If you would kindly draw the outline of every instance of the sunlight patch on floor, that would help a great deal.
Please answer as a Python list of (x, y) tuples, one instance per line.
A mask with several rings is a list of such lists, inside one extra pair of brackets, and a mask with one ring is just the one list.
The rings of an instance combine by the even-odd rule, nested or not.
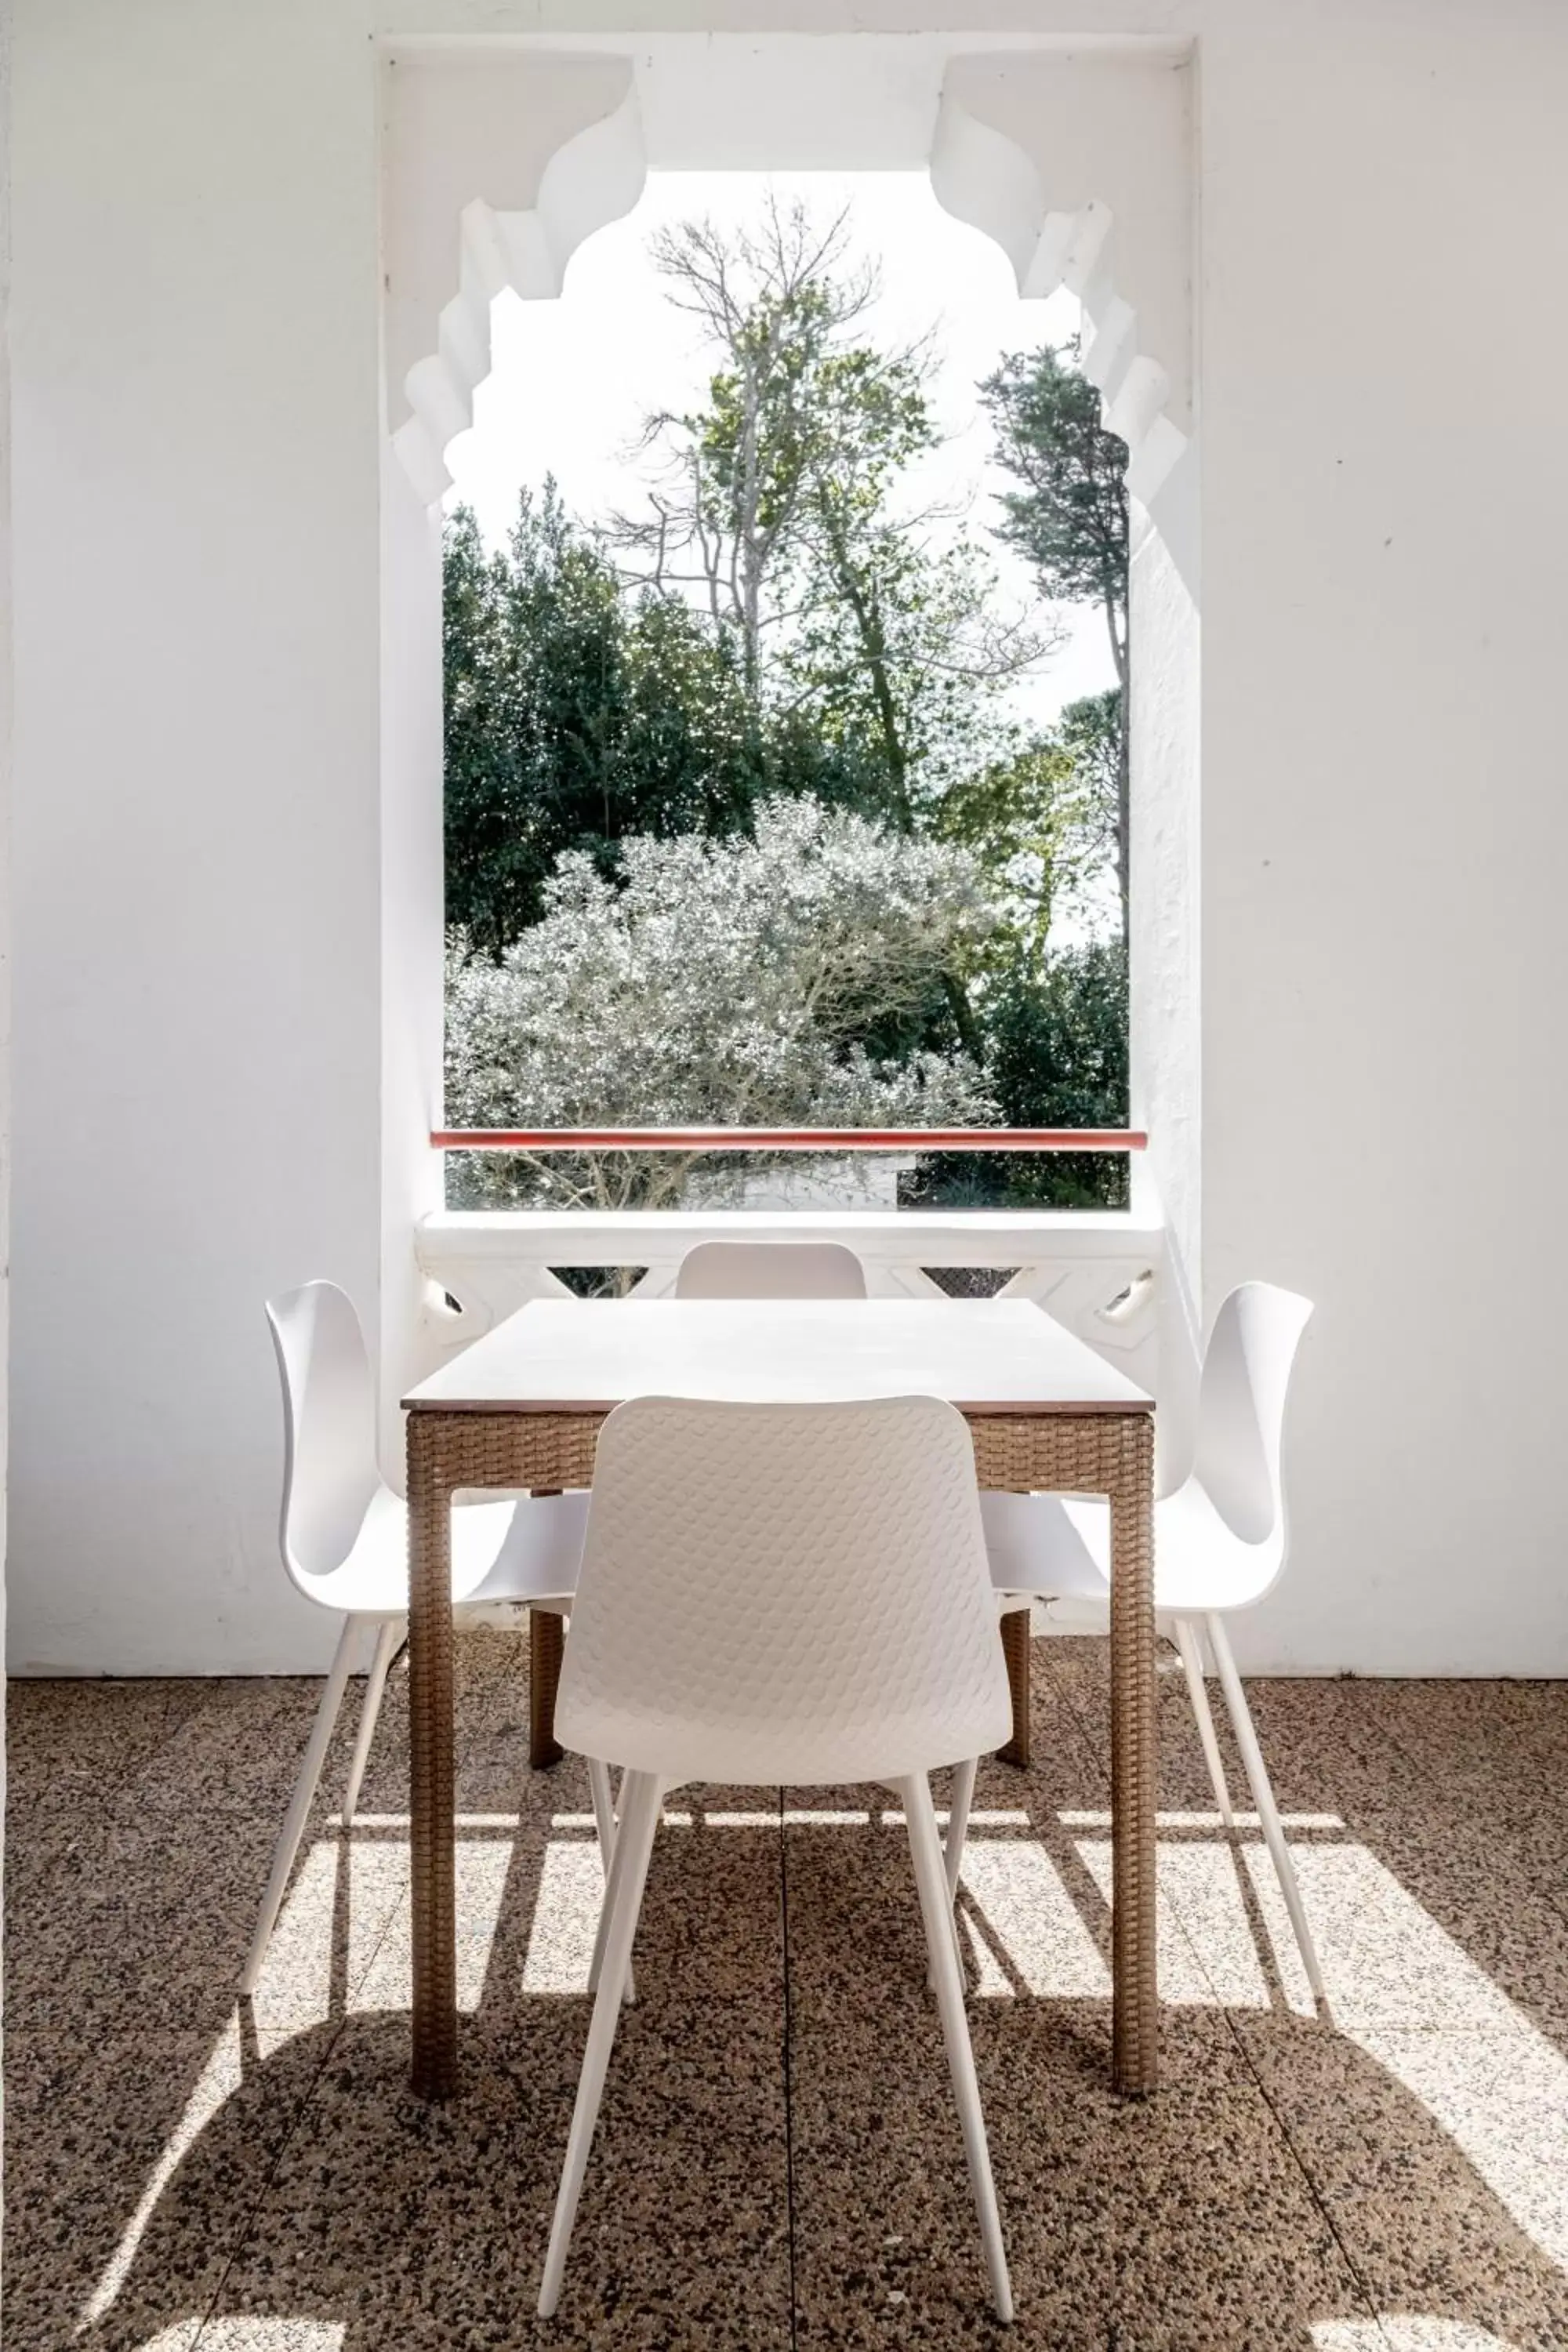
[[(1161, 1811), (1155, 1815), (1156, 1830), (1189, 1830), (1218, 1834), (1223, 1828), (1216, 1811)], [(1337, 1813), (1282, 1813), (1279, 1817), (1284, 1830), (1345, 1832), (1345, 1822)], [(1055, 1818), (1068, 1829), (1098, 1829), (1109, 1832), (1113, 1823), (1109, 1811), (1061, 1810)], [(1233, 1808), (1232, 1820), (1237, 1830), (1260, 1832), (1261, 1821), (1258, 1812)]]
[(1110, 1973), (1063, 1879), (1041, 1843), (1026, 1839), (973, 1838), (965, 1843), (960, 1884), (972, 1901), (979, 1919), (965, 1913), (964, 1923), (979, 1966), (981, 1996), (1012, 1995), (1017, 1982), (1026, 1993), (1042, 1998), (1110, 1998)]
[[(1328, 1985), (1332, 2023), (1433, 2117), (1526, 2235), (1552, 2261), (1568, 2272), (1568, 2061), (1368, 1848), (1347, 1836), (1324, 1837), (1335, 1817), (1319, 1815), (1291, 1844)], [(1080, 1834), (1093, 1815), (1060, 1816), (1058, 1853), (1031, 1834), (1026, 1812), (1002, 1810), (974, 1815), (963, 1864), (961, 1910), (977, 1999), (1110, 2000), (1112, 1983), (1102, 1950), (1112, 1883), (1110, 1837)], [(279, 1922), (253, 2008), (259, 2054), (337, 2013), (406, 2010), (411, 1997), (407, 1841), (375, 1823), (363, 1837), (325, 1839), (308, 1851)], [(1215, 1815), (1174, 1816), (1158, 1844), (1157, 1930), (1162, 2000), (1170, 2005), (1315, 2014), (1271, 1863), (1258, 1835), (1225, 1836)], [(520, 1987), (528, 1997), (584, 1996), (605, 1885), (592, 1815), (561, 1814), (539, 1860)], [(470, 2012), (480, 2005), (516, 1849), (509, 1817), (482, 1817), (456, 1845), (458, 2004)], [(120, 2294), (153, 2214), (181, 2161), (243, 2077), (238, 2018), (226, 2027), (86, 2307), (82, 2327), (101, 2320)], [(1485, 2330), (1418, 2314), (1323, 2322), (1312, 2330), (1316, 2352), (1512, 2352)], [(313, 2333), (279, 2338), (289, 2320), (210, 2322), (202, 2352), (243, 2352), (249, 2343), (299, 2342), (302, 2352), (339, 2352), (337, 2324), (298, 2323)], [(782, 1817), (799, 1827), (902, 1839), (900, 1812), (799, 1809)], [(782, 1816), (761, 1811), (666, 1817), (679, 1835), (746, 1830), (776, 1839)], [(178, 2332), (158, 2341), (170, 2352), (192, 2340)], [(266, 2326), (266, 2338), (234, 2332)]]
[(346, 1950), (337, 1956), (342, 1985), (352, 1993), (369, 1969), (394, 1910), (406, 1893), (411, 1862), (406, 1840), (331, 1838), (313, 1843), (300, 1865), (273, 1932), (251, 2005), (258, 2049), (264, 2058), (292, 2035), (319, 2026), (331, 2014), (335, 1939), (341, 1909), (346, 1916)]
[[(455, 1846), (457, 2004), (459, 2012), (475, 2013), (480, 2005), (515, 1848), (508, 1840), (459, 1838)], [(412, 2007), (412, 1916), (406, 1887), (364, 1978), (351, 1985), (348, 2007), (353, 2011), (406, 2010)]]
[(1423, 2104), (1524, 2233), (1562, 2270), (1568, 2273), (1568, 2059), (1510, 2004), (1511, 2023), (1507, 2031), (1349, 2029), (1351, 2039)]
[[(1339, 2025), (1450, 2026), (1506, 2031), (1521, 2021), (1521, 2013), (1506, 1995), (1367, 1846), (1350, 1839), (1331, 1843), (1299, 1842), (1291, 1848), (1335, 2021)], [(1293, 1950), (1293, 1937), (1272, 1863), (1261, 1844), (1245, 1844), (1241, 1850), (1275, 1953), (1282, 1958)]]
[(570, 1996), (586, 1993), (605, 1884), (599, 1851), (595, 1842), (552, 1840), (544, 1851), (522, 1971), (521, 1990), (529, 1996)]
[(189, 2352), (199, 2337), (201, 2352), (342, 2352), (347, 2336), (347, 2324), (266, 2315), (213, 2317), (203, 2327), (199, 2321), (186, 2321), (164, 2330), (139, 2348), (139, 2352)]
[(1411, 2315), (1382, 2315), (1374, 2321), (1315, 2323), (1310, 2330), (1314, 2352), (1516, 2352), (1516, 2347), (1486, 2330), (1467, 2323)]
[[(1212, 1842), (1168, 1841), (1159, 1843), (1156, 1857), (1156, 1954), (1162, 2000), (1170, 2004), (1267, 2010), (1275, 2005), (1275, 1991), (1250, 1926), (1237, 1875), (1236, 1851), (1224, 1837), (1215, 1814)], [(1268, 1959), (1286, 2007), (1309, 2017), (1316, 2013), (1303, 1969), (1288, 1932), (1285, 1940), (1273, 1934)], [(1076, 1841), (1075, 1851), (1108, 1906), (1112, 1892), (1112, 1847), (1108, 1839)]]

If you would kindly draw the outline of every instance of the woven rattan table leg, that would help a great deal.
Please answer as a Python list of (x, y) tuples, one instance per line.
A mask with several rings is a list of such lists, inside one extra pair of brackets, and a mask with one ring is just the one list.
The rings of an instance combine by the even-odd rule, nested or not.
[(1152, 1591), (1153, 1433), (1150, 1415), (1129, 1415), (1118, 1423), (1120, 1441), (1110, 1486), (1111, 1532), (1110, 1671), (1113, 1869), (1113, 2070), (1117, 2087), (1143, 2095), (1156, 2089), (1158, 2070), (1158, 2003), (1155, 1954), (1155, 1817), (1157, 1767)]
[(531, 1769), (544, 1769), (559, 1762), (564, 1752), (554, 1735), (555, 1704), (564, 1650), (564, 1622), (561, 1614), (540, 1610), (530, 1611), (530, 1762)]
[(1010, 1741), (997, 1752), (1000, 1760), (1026, 1770), (1030, 1762), (1030, 1664), (1031, 1611), (1026, 1607), (1006, 1612), (1001, 1619), (1001, 1636), (1013, 1708), (1013, 1727)]
[(448, 2097), (456, 2087), (455, 1779), (449, 1481), (441, 1461), (441, 1416), (415, 1411), (407, 1422), (407, 1486), (409, 1540), (409, 1656), (412, 1964), (413, 1984), (413, 2084), (417, 2095), (433, 2099)]

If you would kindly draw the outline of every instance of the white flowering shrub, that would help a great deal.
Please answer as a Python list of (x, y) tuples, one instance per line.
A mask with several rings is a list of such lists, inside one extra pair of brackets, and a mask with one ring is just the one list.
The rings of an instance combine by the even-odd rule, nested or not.
[[(922, 1051), (880, 1059), (857, 1040), (913, 1022), (972, 961), (997, 922), (976, 860), (963, 847), (893, 834), (862, 818), (793, 797), (762, 803), (753, 837), (631, 837), (621, 842), (619, 879), (607, 881), (585, 855), (563, 856), (546, 888), (546, 914), (494, 963), (453, 938), (447, 965), (447, 1121), (453, 1127), (945, 1125), (994, 1122), (998, 1111), (975, 1063), (962, 1055)], [(667, 1206), (678, 1204), (693, 1163), (679, 1154), (476, 1155), (451, 1162), (451, 1198), (461, 1205)], [(752, 1160), (722, 1162), (737, 1183)]]

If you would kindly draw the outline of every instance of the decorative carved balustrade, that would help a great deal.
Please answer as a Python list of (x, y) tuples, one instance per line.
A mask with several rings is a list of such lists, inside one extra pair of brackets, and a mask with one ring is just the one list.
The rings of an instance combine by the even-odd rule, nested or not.
[(862, 1259), (872, 1296), (931, 1296), (952, 1288), (958, 1269), (978, 1269), (985, 1288), (1032, 1299), (1150, 1391), (1158, 1392), (1157, 1327), (1165, 1243), (1160, 1224), (1124, 1213), (733, 1211), (681, 1212), (448, 1212), (430, 1215), (417, 1229), (417, 1257), (427, 1281), (425, 1358), (433, 1368), (531, 1299), (568, 1295), (562, 1270), (611, 1267), (634, 1271), (625, 1277), (635, 1296), (668, 1295), (684, 1253), (704, 1239), (832, 1239), (845, 1243)]

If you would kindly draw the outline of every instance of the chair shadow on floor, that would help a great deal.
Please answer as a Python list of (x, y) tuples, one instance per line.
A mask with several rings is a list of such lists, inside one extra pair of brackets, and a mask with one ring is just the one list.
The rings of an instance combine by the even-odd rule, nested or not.
[[(463, 2094), (447, 2106), (425, 2106), (407, 2089), (405, 1906), (355, 1923), (356, 1865), (407, 1834), (395, 1817), (314, 1845), (320, 1939), (302, 1937), (248, 2017), (226, 2011), (216, 1969), (208, 2075), (194, 2045), (149, 2093), (130, 2044), (93, 2116), (43, 2080), (8, 2121), (6, 2346), (188, 2352), (203, 2312), (202, 2352), (393, 2352), (538, 2341), (563, 2347), (898, 2343), (994, 2344), (901, 1834), (883, 1792), (690, 1791), (674, 1798), (658, 1845), (638, 1951), (639, 2002), (622, 2025), (562, 2315), (539, 2324), (532, 2309), (587, 2017), (584, 1920), (553, 1915), (591, 1888), (586, 1799), (570, 1765), (467, 1843), (505, 1857), (469, 1868), (459, 1905)], [(962, 1906), (971, 1951), (972, 2021), (1018, 2295), (1017, 2344), (1122, 2351), (1373, 2352), (1379, 2315), (1426, 2322), (1422, 2346), (1534, 2352), (1568, 2343), (1568, 2280), (1553, 2258), (1552, 2185), (1531, 2175), (1531, 2146), (1494, 2146), (1464, 2121), (1465, 2089), (1418, 2096), (1402, 2032), (1440, 2070), (1506, 2024), (1330, 2023), (1301, 2014), (1252, 1851), (1196, 1828), (1166, 1840), (1164, 2088), (1152, 2103), (1123, 2102), (1110, 2090), (1104, 1790), (1039, 1743), (1040, 1773), (984, 1772)], [(1351, 1869), (1349, 1900), (1394, 1874), (1375, 1855)], [(1322, 1853), (1370, 1853), (1351, 1833), (1321, 1832)], [(1308, 1901), (1332, 1902), (1332, 1872), (1311, 1867)], [(89, 2163), (60, 2162), (61, 2137), (91, 2142)], [(236, 1970), (247, 1923), (235, 1904)]]
[[(970, 2011), (1019, 2299), (1018, 2342), (1129, 2352), (1277, 2346), (1340, 2352), (1559, 2352), (1566, 2343), (1568, 1911), (1521, 1836), (1568, 1756), (1568, 1691), (1521, 1685), (1258, 1685), (1254, 1711), (1292, 1838), (1332, 1981), (1333, 2023), (1309, 2016), (1258, 1841), (1220, 1837), (1179, 1678), (1162, 1677), (1163, 2093), (1141, 2106), (1110, 2092), (1104, 1644), (1037, 1643), (1033, 1771), (983, 1773), (962, 1901), (972, 1965)], [(288, 1900), (270, 1977), (243, 2033), (231, 1997), (317, 1687), (310, 1684), (13, 1686), (7, 1940), (5, 2346), (144, 2352), (331, 2352), (536, 2340), (532, 2306), (587, 2014), (582, 1986), (596, 1870), (580, 1767), (531, 1778), (520, 1764), (528, 1693), (514, 1637), (467, 1636), (459, 1658), (463, 2097), (430, 2110), (407, 2093), (405, 1690), (392, 1688), (353, 1840), (317, 1820)], [(821, 2344), (993, 2342), (901, 1839), (876, 1792), (683, 1791), (659, 1840), (639, 1945), (639, 2004), (619, 2039), (563, 2315), (536, 2338), (561, 2347), (782, 2345)]]

